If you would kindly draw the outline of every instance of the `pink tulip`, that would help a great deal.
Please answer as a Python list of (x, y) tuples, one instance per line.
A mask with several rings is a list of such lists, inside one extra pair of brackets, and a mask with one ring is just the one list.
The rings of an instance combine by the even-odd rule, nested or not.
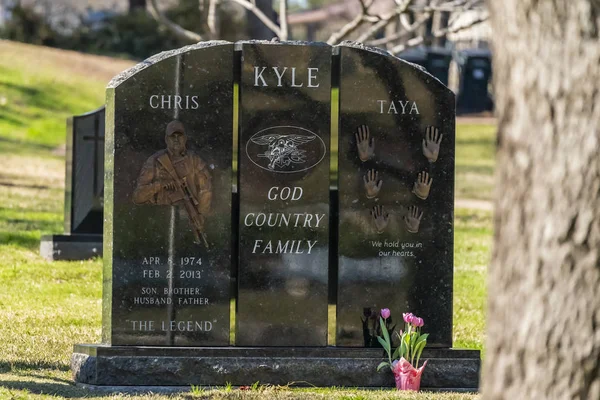
[(383, 308), (385, 309), (381, 309), (381, 316), (384, 320), (385, 319), (389, 318), (391, 313), (389, 309), (387, 308)]
[(403, 313), (403, 318), (406, 323), (411, 324), (413, 323), (414, 315), (411, 313)]
[(424, 324), (424, 322), (422, 318), (418, 317), (415, 316), (412, 322), (415, 327), (422, 327)]

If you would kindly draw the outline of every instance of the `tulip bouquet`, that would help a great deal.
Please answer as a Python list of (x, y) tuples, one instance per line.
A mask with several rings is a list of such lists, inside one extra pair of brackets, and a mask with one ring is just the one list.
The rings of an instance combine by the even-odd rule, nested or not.
[[(420, 368), (418, 366), (421, 354), (426, 345), (428, 334), (421, 334), (421, 328), (424, 324), (423, 319), (413, 315), (412, 313), (404, 313), (403, 317), (405, 324), (405, 329), (397, 333), (400, 344), (394, 351), (392, 348), (392, 342), (390, 336), (386, 330), (382, 330), (383, 337), (378, 336), (377, 339), (387, 353), (388, 360), (381, 362), (377, 368), (377, 372), (388, 365), (393, 372), (396, 381), (396, 385), (399, 390), (419, 390), (421, 374), (427, 363), (426, 360)], [(381, 310), (380, 324), (385, 327), (385, 320), (390, 317), (390, 310), (386, 308)]]

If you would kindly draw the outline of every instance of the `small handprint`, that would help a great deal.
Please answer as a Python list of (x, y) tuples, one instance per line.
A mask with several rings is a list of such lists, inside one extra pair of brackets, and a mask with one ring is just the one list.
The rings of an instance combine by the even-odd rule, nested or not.
[(374, 138), (370, 138), (370, 134), (368, 126), (363, 125), (358, 128), (358, 132), (355, 135), (359, 157), (362, 162), (366, 161), (373, 157), (374, 153)]
[(424, 200), (428, 197), (432, 183), (433, 179), (429, 175), (427, 172), (424, 171), (420, 173), (419, 172), (417, 180), (414, 184), (412, 192), (419, 198)]
[(377, 233), (382, 233), (385, 229), (388, 224), (389, 220), (389, 214), (384, 212), (384, 206), (377, 205), (371, 210), (371, 214), (373, 217)]
[(419, 229), (420, 222), (423, 216), (423, 211), (419, 212), (419, 208), (415, 206), (411, 206), (408, 210), (408, 214), (404, 218), (407, 228), (408, 232), (417, 233)]
[(439, 154), (440, 145), (444, 134), (440, 134), (437, 128), (431, 126), (426, 129), (426, 133), (425, 137), (422, 142), (423, 152), (424, 156), (428, 159), (430, 163), (436, 162)]
[(367, 174), (363, 176), (363, 179), (366, 191), (366, 195), (369, 199), (373, 198), (377, 196), (382, 186), (383, 181), (379, 179), (378, 172), (372, 169), (368, 171), (367, 170)]

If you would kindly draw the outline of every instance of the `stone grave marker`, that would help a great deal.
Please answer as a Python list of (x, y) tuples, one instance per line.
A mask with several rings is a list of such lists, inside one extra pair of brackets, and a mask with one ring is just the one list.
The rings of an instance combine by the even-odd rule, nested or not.
[(240, 156), (239, 285), (236, 327), (236, 342), (241, 345), (323, 346), (327, 344), (327, 322), (329, 226), (329, 167), (331, 72), (331, 49), (328, 45), (306, 46), (299, 44), (259, 43), (241, 43), (242, 58), (240, 92)]
[[(376, 339), (378, 309), (391, 308), (395, 324), (401, 323), (401, 312), (414, 312), (425, 319), (430, 344), (422, 358), (430, 360), (421, 387), (476, 389), (479, 377), (479, 351), (452, 349), (453, 194), (454, 174), (454, 95), (436, 79), (417, 67), (375, 49), (349, 43), (334, 47), (312, 43), (209, 42), (158, 55), (114, 78), (107, 92), (105, 257), (104, 262), (103, 345), (76, 344), (71, 362), (75, 381), (91, 385), (177, 386), (299, 382), (319, 386), (393, 386), (391, 371), (375, 372), (383, 353)], [(335, 319), (327, 311), (333, 304), (337, 310)], [(338, 151), (338, 166), (329, 160)]]
[(45, 235), (41, 237), (40, 252), (43, 257), (49, 260), (78, 260), (102, 256), (103, 205), (104, 183), (104, 139), (105, 107), (87, 113), (71, 117), (67, 121), (66, 160), (64, 215), (64, 234)]
[(233, 96), (233, 45), (225, 41), (187, 47), (175, 52), (163, 53), (112, 79), (107, 92), (106, 205), (103, 337), (105, 342), (117, 345), (209, 346), (229, 344), (230, 277), (232, 261), (231, 187)]
[(379, 51), (349, 44), (339, 46), (341, 71), (340, 78), (339, 187), (339, 259), (337, 317), (337, 346), (380, 346), (376, 339), (378, 318), (373, 312), (385, 307), (395, 311), (392, 323), (402, 323), (401, 310), (409, 310), (425, 319), (430, 336), (428, 342), (431, 346), (450, 347), (452, 339), (453, 229), (454, 155), (454, 94), (436, 79), (405, 62)]

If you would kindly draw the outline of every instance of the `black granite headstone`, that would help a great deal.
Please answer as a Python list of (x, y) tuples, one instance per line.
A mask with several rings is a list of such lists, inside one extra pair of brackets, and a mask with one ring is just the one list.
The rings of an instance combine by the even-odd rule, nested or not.
[[(119, 385), (174, 386), (266, 383), (329, 386), (394, 386), (391, 371), (375, 372), (383, 353), (376, 338), (378, 309), (390, 307), (394, 324), (401, 323), (401, 313), (410, 311), (424, 318), (429, 341), (422, 358), (429, 359), (422, 387), (471, 390), (478, 386), (480, 352), (450, 349), (452, 336), (453, 187), (454, 171), (454, 95), (436, 79), (417, 67), (375, 49), (349, 43), (333, 48), (324, 44), (254, 42), (210, 42), (159, 55), (114, 78), (108, 90), (107, 107), (103, 345), (76, 345), (71, 361), (74, 381), (95, 386)], [(337, 300), (337, 346), (327, 346), (328, 300)], [(235, 298), (235, 346), (229, 346), (230, 299)], [(339, 104), (330, 103), (336, 87), (339, 83)], [(338, 174), (339, 191), (329, 189)], [(239, 171), (232, 185), (232, 166)], [(334, 163), (339, 146), (339, 166)]]
[(258, 346), (323, 346), (327, 345), (329, 220), (329, 169), (331, 70), (331, 47), (323, 44), (313, 45), (248, 42), (241, 45), (242, 57), (240, 95), (240, 194), (238, 295), (236, 321), (236, 344)]
[(104, 138), (105, 108), (102, 107), (94, 111), (81, 115), (70, 117), (67, 122), (66, 159), (64, 216), (64, 234), (46, 235), (41, 238), (40, 251), (43, 257), (49, 260), (79, 260), (93, 257), (102, 256), (104, 165)]
[(103, 341), (115, 345), (159, 345), (192, 346), (229, 345), (230, 322), (231, 224), (231, 188), (233, 96), (233, 44), (225, 42), (209, 42), (158, 55), (114, 78), (107, 91), (106, 169)]
[(378, 313), (381, 308), (392, 309), (392, 324), (402, 324), (402, 312), (411, 312), (425, 318), (425, 331), (430, 333), (428, 345), (450, 347), (452, 338), (453, 215), (454, 161), (454, 94), (431, 76), (413, 65), (380, 51), (351, 44), (337, 46), (340, 54), (339, 207), (339, 255), (337, 317), (337, 346), (378, 346)]
[(72, 117), (68, 121), (68, 131), (73, 132), (67, 138), (67, 175), (65, 191), (65, 233), (102, 234), (103, 222), (104, 155), (104, 140), (105, 108), (101, 107), (97, 110), (81, 115)]

